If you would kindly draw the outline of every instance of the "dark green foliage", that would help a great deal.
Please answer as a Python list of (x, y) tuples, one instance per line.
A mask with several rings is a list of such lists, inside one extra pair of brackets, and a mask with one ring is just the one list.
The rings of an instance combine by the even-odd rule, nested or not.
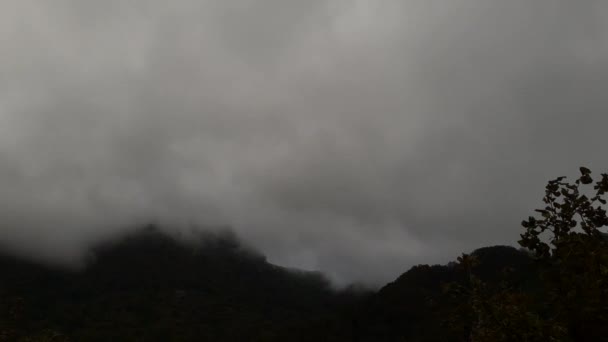
[[(608, 241), (603, 230), (608, 224), (608, 218), (602, 205), (606, 203), (604, 196), (608, 189), (608, 175), (604, 174), (595, 184), (589, 169), (580, 167), (581, 176), (572, 184), (565, 181), (565, 176), (548, 182), (543, 200), (546, 206), (536, 211), (541, 217), (531, 217), (521, 223), (525, 230), (519, 243), (535, 255), (536, 275), (528, 273), (526, 277), (517, 279), (510, 275), (497, 283), (476, 276), (472, 271), (476, 266), (485, 264), (475, 253), (471, 256), (465, 255), (459, 259), (458, 266), (468, 275), (464, 282), (452, 282), (449, 291), (457, 300), (456, 310), (449, 316), (453, 327), (460, 328), (460, 341), (608, 341)], [(594, 184), (592, 192), (583, 187)]]
[[(546, 294), (543, 302), (552, 314), (551, 323), (566, 329), (570, 339), (578, 341), (586, 340), (608, 340), (608, 241), (605, 234), (608, 218), (602, 205), (606, 204), (605, 196), (608, 191), (608, 174), (601, 174), (601, 179), (595, 182), (589, 169), (580, 167), (581, 176), (572, 184), (565, 181), (565, 177), (560, 177), (548, 183), (543, 200), (547, 207), (536, 211), (541, 214), (541, 218), (532, 217), (521, 223), (526, 230), (522, 236), (521, 245), (535, 252), (539, 260), (546, 266), (542, 271)], [(585, 189), (584, 185), (593, 185), (593, 189)], [(543, 233), (547, 235), (543, 240)]]

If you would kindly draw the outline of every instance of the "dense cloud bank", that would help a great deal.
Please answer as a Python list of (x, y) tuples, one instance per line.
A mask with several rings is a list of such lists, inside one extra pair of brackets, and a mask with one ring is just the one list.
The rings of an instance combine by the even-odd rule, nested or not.
[(599, 171), (607, 167), (604, 149), (608, 82), (608, 5), (600, 1), (392, 1), (292, 0), (234, 1), (49, 1), (9, 0), (0, 4), (0, 243), (18, 252), (61, 261), (76, 261), (90, 244), (123, 228), (151, 221), (179, 229), (227, 225), (278, 264), (326, 271), (337, 282), (356, 280), (381, 283), (416, 263), (448, 261), (461, 251), (487, 244), (515, 242), (519, 233), (518, 221), (538, 205), (544, 183), (550, 177), (573, 173), (581, 163)]

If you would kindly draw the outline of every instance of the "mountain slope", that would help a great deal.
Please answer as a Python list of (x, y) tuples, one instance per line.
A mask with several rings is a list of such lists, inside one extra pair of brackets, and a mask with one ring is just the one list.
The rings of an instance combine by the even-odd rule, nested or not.
[[(47, 267), (8, 256), (0, 257), (0, 305), (0, 341), (39, 341), (54, 335), (53, 341), (357, 341), (438, 341), (462, 340), (445, 324), (468, 299), (462, 297), (454, 298), (446, 292), (446, 287), (455, 284), (465, 284), (469, 275), (456, 262), (443, 266), (418, 265), (414, 267), (375, 293), (333, 290), (321, 273), (290, 270), (270, 264), (259, 254), (244, 247), (232, 235), (204, 233), (196, 243), (184, 244), (154, 229), (148, 229), (96, 247), (87, 267), (79, 272)], [(497, 290), (504, 281), (529, 293), (534, 293), (538, 267), (529, 255), (510, 247), (497, 246), (478, 249), (472, 254), (478, 261), (471, 273)], [(461, 330), (467, 331), (467, 318), (463, 316)]]
[(186, 341), (203, 340), (226, 341), (265, 341), (284, 340), (287, 336), (291, 340), (329, 340), (348, 339), (351, 332), (348, 322), (340, 317), (339, 310), (356, 300), (355, 296), (338, 293), (330, 288), (325, 278), (319, 273), (288, 270), (268, 263), (263, 257), (244, 248), (233, 237), (210, 234), (202, 236), (199, 244), (184, 245), (154, 230), (147, 230), (121, 240), (98, 247), (90, 264), (85, 270), (78, 272), (54, 269), (8, 257), (0, 258), (0, 265), (3, 275), (0, 285), (4, 311), (2, 316), (11, 338), (15, 339), (35, 333), (52, 331), (78, 341)]
[[(455, 262), (448, 265), (418, 265), (403, 274), (393, 282), (389, 283), (372, 296), (361, 315), (357, 317), (360, 328), (358, 332), (362, 341), (449, 341), (458, 339), (447, 325), (449, 317), (454, 314), (454, 308), (463, 304), (462, 298), (454, 298), (446, 291), (448, 286), (456, 284), (464, 284), (468, 275)], [(480, 248), (472, 253), (478, 262), (473, 271), (473, 275), (494, 287), (498, 288), (500, 282), (507, 280), (512, 286), (523, 286), (529, 289), (535, 278), (535, 263), (527, 254), (512, 247), (502, 246)], [(503, 273), (510, 268), (511, 272)]]

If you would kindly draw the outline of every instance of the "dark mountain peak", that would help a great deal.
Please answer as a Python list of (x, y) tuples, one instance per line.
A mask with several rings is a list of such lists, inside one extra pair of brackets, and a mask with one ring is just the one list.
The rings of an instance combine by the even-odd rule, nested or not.
[(516, 248), (512, 246), (501, 245), (492, 246), (484, 247), (474, 250), (471, 254), (481, 259), (485, 259), (500, 258), (500, 257), (507, 258), (528, 258), (528, 254), (522, 250)]
[(520, 273), (527, 273), (534, 263), (534, 259), (525, 251), (509, 246), (493, 246), (477, 249), (471, 254), (476, 257), (478, 262), (473, 271), (484, 280), (499, 280), (503, 275), (503, 271), (514, 270), (518, 271)]
[[(10, 257), (0, 258), (4, 273), (0, 286), (0, 302), (20, 303), (15, 310), (13, 304), (5, 307), (6, 315), (17, 309), (24, 312), (15, 336), (45, 329), (62, 332), (79, 340), (107, 341), (112, 340), (179, 341), (203, 340), (242, 341), (244, 337), (259, 333), (260, 328), (269, 335), (263, 341), (282, 340), (277, 336), (288, 336), (299, 329), (303, 340), (308, 340), (307, 327), (315, 326), (327, 316), (335, 316), (339, 308), (351, 302), (355, 296), (351, 294), (337, 296), (322, 273), (287, 269), (268, 263), (263, 256), (240, 243), (233, 233), (219, 232), (199, 233), (195, 239), (166, 235), (162, 229), (146, 227), (97, 246), (93, 251), (87, 267), (79, 271), (61, 271)], [(0, 311), (0, 330), (4, 315)]]

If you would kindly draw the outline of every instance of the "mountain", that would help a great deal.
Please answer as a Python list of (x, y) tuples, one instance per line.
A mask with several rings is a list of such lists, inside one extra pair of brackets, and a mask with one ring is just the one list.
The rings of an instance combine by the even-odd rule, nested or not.
[(148, 229), (96, 247), (88, 266), (82, 271), (56, 269), (8, 256), (0, 257), (1, 282), (0, 296), (3, 311), (0, 332), (4, 331), (4, 340), (42, 340), (50, 335), (57, 340), (88, 341), (271, 341), (350, 340), (352, 332), (348, 319), (344, 319), (342, 313), (360, 299), (358, 294), (334, 291), (321, 273), (290, 270), (268, 263), (263, 256), (244, 247), (230, 234), (202, 234), (198, 243), (183, 244), (155, 229)]
[(543, 308), (534, 306), (546, 299), (539, 275), (542, 266), (525, 251), (505, 246), (484, 247), (447, 265), (417, 265), (374, 293), (352, 287), (341, 291), (333, 288), (322, 274), (283, 268), (266, 262), (265, 257), (241, 244), (235, 236), (227, 233), (202, 233), (196, 242), (182, 242), (153, 228), (149, 228), (94, 247), (87, 266), (81, 270), (58, 269), (7, 255), (0, 256), (0, 341), (330, 341), (382, 342), (387, 341), (468, 341), (473, 324), (484, 311), (474, 307), (476, 301), (496, 306), (500, 314), (511, 314), (516, 317), (535, 317), (532, 311), (523, 311), (518, 298), (532, 298), (525, 308), (543, 314)]
[[(357, 317), (360, 328), (358, 333), (361, 341), (457, 341), (460, 337), (454, 336), (447, 325), (447, 317), (453, 314), (455, 307), (462, 304), (462, 299), (451, 297), (446, 290), (447, 285), (464, 284), (469, 275), (454, 262), (447, 265), (419, 265), (412, 268), (374, 294), (366, 304), (364, 314)], [(508, 246), (494, 246), (475, 250), (471, 255), (475, 257), (478, 263), (472, 270), (473, 275), (495, 287), (506, 278), (513, 285), (530, 287), (535, 280), (535, 263), (527, 253)], [(507, 270), (512, 270), (507, 274), (503, 273)]]

